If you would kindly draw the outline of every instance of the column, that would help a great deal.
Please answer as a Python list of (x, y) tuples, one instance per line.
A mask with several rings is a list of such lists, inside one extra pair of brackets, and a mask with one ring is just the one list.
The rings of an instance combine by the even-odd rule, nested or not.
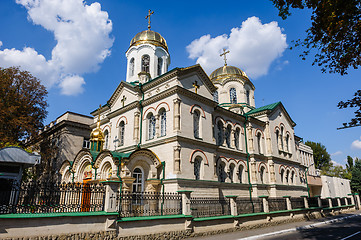
[(351, 204), (354, 205), (355, 205), (355, 200), (352, 193), (347, 195), (350, 196), (351, 200)]
[(284, 196), (282, 197), (286, 199), (286, 202), (287, 210), (292, 210), (291, 199), (290, 201), (291, 196)]
[(248, 133), (247, 132), (248, 136), (248, 145), (247, 143), (249, 150), (248, 148), (249, 152), (253, 153), (254, 151), (254, 139), (252, 133), (252, 127), (250, 126), (247, 127)]
[(268, 196), (264, 195), (258, 197), (262, 199), (263, 207), (264, 212), (268, 213), (269, 211), (270, 213), (269, 209)]
[(236, 216), (238, 215), (237, 212), (237, 207), (236, 200), (237, 196), (233, 195), (227, 195), (229, 196), (225, 196), (225, 197), (230, 199), (230, 206), (231, 214), (232, 216)]
[(355, 193), (356, 203), (355, 205), (357, 206), (357, 209), (360, 209), (361, 203), (360, 202), (360, 198), (358, 193)]
[(173, 122), (173, 128), (174, 132), (179, 132), (181, 128), (180, 125), (180, 106), (181, 100), (178, 98), (177, 98), (173, 100), (174, 110), (174, 114), (173, 112), (174, 117)]
[(257, 183), (257, 175), (256, 162), (254, 158), (252, 157), (250, 158), (251, 176), (251, 183)]
[(133, 135), (133, 139), (135, 143), (138, 143), (139, 139), (139, 126), (140, 114), (139, 112), (135, 112), (134, 115), (134, 124)]
[(117, 206), (117, 194), (119, 190), (121, 181), (104, 181), (106, 182), (101, 182), (106, 186), (104, 210), (106, 212), (117, 212), (118, 210), (116, 204)]
[(191, 201), (190, 203), (191, 195), (192, 191), (188, 190), (179, 190), (178, 193), (182, 194), (182, 214), (186, 216), (188, 216), (192, 214), (191, 211)]
[(341, 202), (340, 197), (336, 197), (338, 205), (339, 206), (341, 206)]
[(275, 169), (273, 160), (269, 159), (271, 160), (268, 160), (269, 169), (270, 173), (270, 178), (271, 184), (274, 183), (272, 184), (276, 183), (275, 173)]
[(269, 121), (266, 121), (265, 131), (266, 137), (266, 138), (267, 154), (271, 155), (272, 153), (271, 137), (270, 129), (269, 125)]
[(180, 165), (181, 164), (180, 161), (181, 161), (180, 154), (181, 147), (179, 146), (174, 146), (173, 148), (174, 152), (173, 156), (174, 160), (174, 173), (177, 174), (181, 172)]
[(303, 198), (304, 202), (304, 204), (305, 208), (309, 208), (309, 205), (308, 200), (306, 195), (302, 195), (304, 196), (300, 196)]
[(230, 133), (230, 146), (231, 148), (235, 148), (235, 140), (234, 133), (235, 135), (235, 130), (232, 129)]
[(214, 170), (214, 178), (218, 180), (217, 177), (218, 179), (217, 170), (217, 155), (215, 152), (213, 155)]
[(333, 198), (329, 197), (327, 198), (329, 203), (329, 207), (332, 208), (333, 207), (332, 203), (332, 199)]
[(159, 120), (160, 116), (159, 115), (155, 115), (156, 122), (155, 126), (156, 130), (155, 128), (156, 132), (156, 136), (157, 138), (160, 137), (161, 133), (160, 135), (160, 121)]

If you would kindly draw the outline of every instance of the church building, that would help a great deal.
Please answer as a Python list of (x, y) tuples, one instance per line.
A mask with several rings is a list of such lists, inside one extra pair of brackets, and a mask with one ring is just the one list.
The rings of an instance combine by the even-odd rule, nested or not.
[(166, 40), (148, 26), (148, 30), (136, 34), (126, 52), (127, 64), (126, 82), (122, 80), (106, 104), (91, 113), (94, 117), (90, 142), (90, 149), (83, 148), (74, 158), (64, 162), (60, 170), (63, 182), (98, 182), (108, 180), (122, 180), (122, 189), (131, 192), (160, 192), (163, 187), (166, 192), (175, 192), (179, 190), (191, 190), (195, 196), (215, 196), (236, 195), (241, 197), (266, 195), (271, 197), (307, 195), (306, 170), (311, 164), (306, 164), (298, 150), (304, 144), (294, 133), (295, 123), (287, 112), (283, 104), (279, 102), (256, 108), (255, 99), (255, 87), (244, 71), (234, 66), (228, 66), (226, 60), (226, 50), (222, 55), (226, 62), (208, 76), (199, 64), (183, 68), (168, 69), (171, 60)]

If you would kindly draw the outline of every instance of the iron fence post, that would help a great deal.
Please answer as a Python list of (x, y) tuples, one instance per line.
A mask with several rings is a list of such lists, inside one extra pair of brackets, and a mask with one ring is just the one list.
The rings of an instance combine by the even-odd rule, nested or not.
[(117, 207), (117, 192), (119, 188), (121, 182), (119, 181), (103, 181), (105, 182), (100, 182), (102, 183), (106, 186), (105, 191), (105, 196), (104, 211), (107, 212), (116, 212), (117, 210), (116, 205)]
[(237, 196), (233, 195), (227, 195), (229, 196), (225, 196), (225, 197), (230, 199), (230, 204), (231, 214), (232, 216), (236, 216), (238, 215), (237, 210), (237, 205), (236, 200)]
[(263, 207), (264, 212), (268, 213), (269, 211), (270, 213), (269, 209), (268, 196), (264, 195), (258, 197), (262, 199)]
[(191, 214), (191, 203), (190, 198), (191, 200), (191, 193), (194, 191), (186, 190), (179, 190), (178, 193), (182, 194), (182, 214), (186, 216), (192, 215)]

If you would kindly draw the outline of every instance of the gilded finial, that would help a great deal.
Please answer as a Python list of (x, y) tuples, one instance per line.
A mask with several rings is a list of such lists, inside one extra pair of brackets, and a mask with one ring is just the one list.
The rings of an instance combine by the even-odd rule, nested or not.
[(223, 53), (221, 54), (220, 55), (220, 56), (224, 56), (224, 58), (225, 64), (223, 65), (227, 66), (227, 61), (226, 54), (230, 53), (229, 49), (227, 52), (226, 49), (223, 49)]
[(152, 29), (151, 28), (151, 24), (150, 26), (151, 22), (150, 18), (151, 16), (154, 12), (155, 11), (151, 11), (149, 8), (148, 15), (144, 18), (148, 19), (148, 30)]

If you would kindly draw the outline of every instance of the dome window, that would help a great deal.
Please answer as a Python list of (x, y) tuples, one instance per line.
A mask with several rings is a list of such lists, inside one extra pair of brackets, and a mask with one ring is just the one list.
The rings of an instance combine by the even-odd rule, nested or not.
[(149, 73), (149, 69), (150, 59), (149, 55), (143, 55), (142, 58), (142, 72), (144, 72)]
[(219, 103), (218, 91), (215, 91), (213, 95), (213, 99), (215, 102)]
[(158, 76), (162, 74), (163, 60), (163, 59), (159, 57), (158, 60), (158, 65), (157, 72)]
[(129, 76), (133, 76), (134, 74), (134, 58), (131, 58), (130, 62), (129, 63)]
[(248, 90), (246, 90), (246, 96), (247, 104), (250, 105), (250, 91)]
[(237, 99), (236, 90), (235, 88), (231, 88), (230, 91), (230, 100), (231, 104), (235, 104), (237, 103)]

